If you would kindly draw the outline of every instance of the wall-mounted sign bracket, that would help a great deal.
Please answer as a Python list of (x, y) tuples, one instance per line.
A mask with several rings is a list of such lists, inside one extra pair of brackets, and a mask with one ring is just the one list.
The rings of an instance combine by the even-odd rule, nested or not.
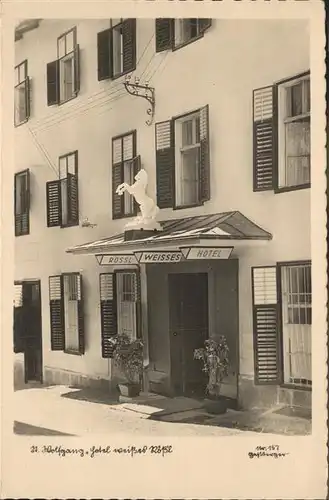
[(141, 97), (147, 100), (150, 106), (147, 110), (147, 114), (151, 117), (145, 123), (150, 126), (153, 122), (154, 115), (155, 109), (155, 90), (152, 86), (151, 88), (147, 82), (145, 85), (140, 84), (139, 78), (135, 78), (135, 83), (130, 83), (131, 75), (128, 75), (123, 83), (126, 91), (133, 96)]

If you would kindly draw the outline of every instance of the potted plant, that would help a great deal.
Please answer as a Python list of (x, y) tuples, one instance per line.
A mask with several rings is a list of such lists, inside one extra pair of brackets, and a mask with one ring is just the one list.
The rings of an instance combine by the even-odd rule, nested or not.
[(141, 390), (141, 378), (143, 370), (143, 342), (139, 339), (131, 339), (127, 334), (118, 334), (110, 340), (114, 348), (113, 355), (113, 359), (120, 372), (125, 378), (126, 382), (118, 384), (120, 392), (122, 396), (133, 397), (139, 395)]
[(224, 379), (228, 375), (229, 361), (229, 350), (225, 336), (220, 336), (218, 340), (210, 339), (206, 340), (203, 348), (194, 349), (194, 359), (202, 361), (203, 366), (202, 370), (208, 374), (208, 383), (206, 389), (206, 395), (205, 408), (211, 413), (225, 413), (227, 409), (227, 400), (220, 395), (221, 386)]

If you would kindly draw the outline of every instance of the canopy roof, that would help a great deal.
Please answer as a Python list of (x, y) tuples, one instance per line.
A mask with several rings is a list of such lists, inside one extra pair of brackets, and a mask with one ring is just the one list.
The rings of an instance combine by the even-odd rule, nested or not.
[(152, 236), (129, 241), (125, 241), (123, 233), (99, 240), (72, 247), (67, 249), (67, 253), (78, 254), (94, 254), (107, 252), (130, 251), (138, 249), (154, 249), (177, 244), (188, 243), (198, 244), (202, 241), (209, 240), (213, 241), (216, 240), (271, 240), (273, 235), (261, 228), (238, 211), (219, 213), (211, 215), (203, 215), (170, 220), (159, 222), (164, 230), (155, 232)]

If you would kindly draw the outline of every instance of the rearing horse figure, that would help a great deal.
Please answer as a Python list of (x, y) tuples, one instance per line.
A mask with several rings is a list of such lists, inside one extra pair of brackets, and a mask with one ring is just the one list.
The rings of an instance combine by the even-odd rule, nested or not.
[(146, 194), (146, 190), (148, 178), (147, 173), (143, 168), (135, 175), (135, 183), (131, 185), (124, 183), (121, 184), (117, 187), (116, 192), (118, 195), (122, 195), (126, 191), (134, 197), (140, 208), (141, 216), (136, 218), (130, 225), (137, 224), (135, 223), (149, 225), (155, 222), (156, 217), (159, 211), (159, 208), (156, 204), (153, 199)]

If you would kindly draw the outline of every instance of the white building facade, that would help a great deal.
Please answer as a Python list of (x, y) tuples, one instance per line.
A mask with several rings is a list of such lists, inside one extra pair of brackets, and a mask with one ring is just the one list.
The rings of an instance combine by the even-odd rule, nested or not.
[[(171, 395), (194, 395), (203, 382), (200, 366), (193, 358), (193, 350), (206, 339), (225, 335), (230, 348), (230, 373), (222, 391), (240, 407), (270, 406), (279, 402), (310, 407), (312, 379), (311, 353), (310, 136), (310, 89), (309, 34), (306, 20), (138, 19), (97, 20), (43, 20), (23, 23), (16, 31), (15, 106), (15, 268), (14, 341), (16, 378), (53, 383), (113, 387), (115, 379), (108, 339), (118, 331), (143, 338), (145, 363), (144, 390)], [(125, 226), (136, 214), (137, 207), (129, 193), (120, 197), (114, 192), (121, 182), (132, 184), (140, 167), (148, 173), (147, 193), (159, 206), (158, 220), (163, 228), (156, 233), (125, 232)]]

